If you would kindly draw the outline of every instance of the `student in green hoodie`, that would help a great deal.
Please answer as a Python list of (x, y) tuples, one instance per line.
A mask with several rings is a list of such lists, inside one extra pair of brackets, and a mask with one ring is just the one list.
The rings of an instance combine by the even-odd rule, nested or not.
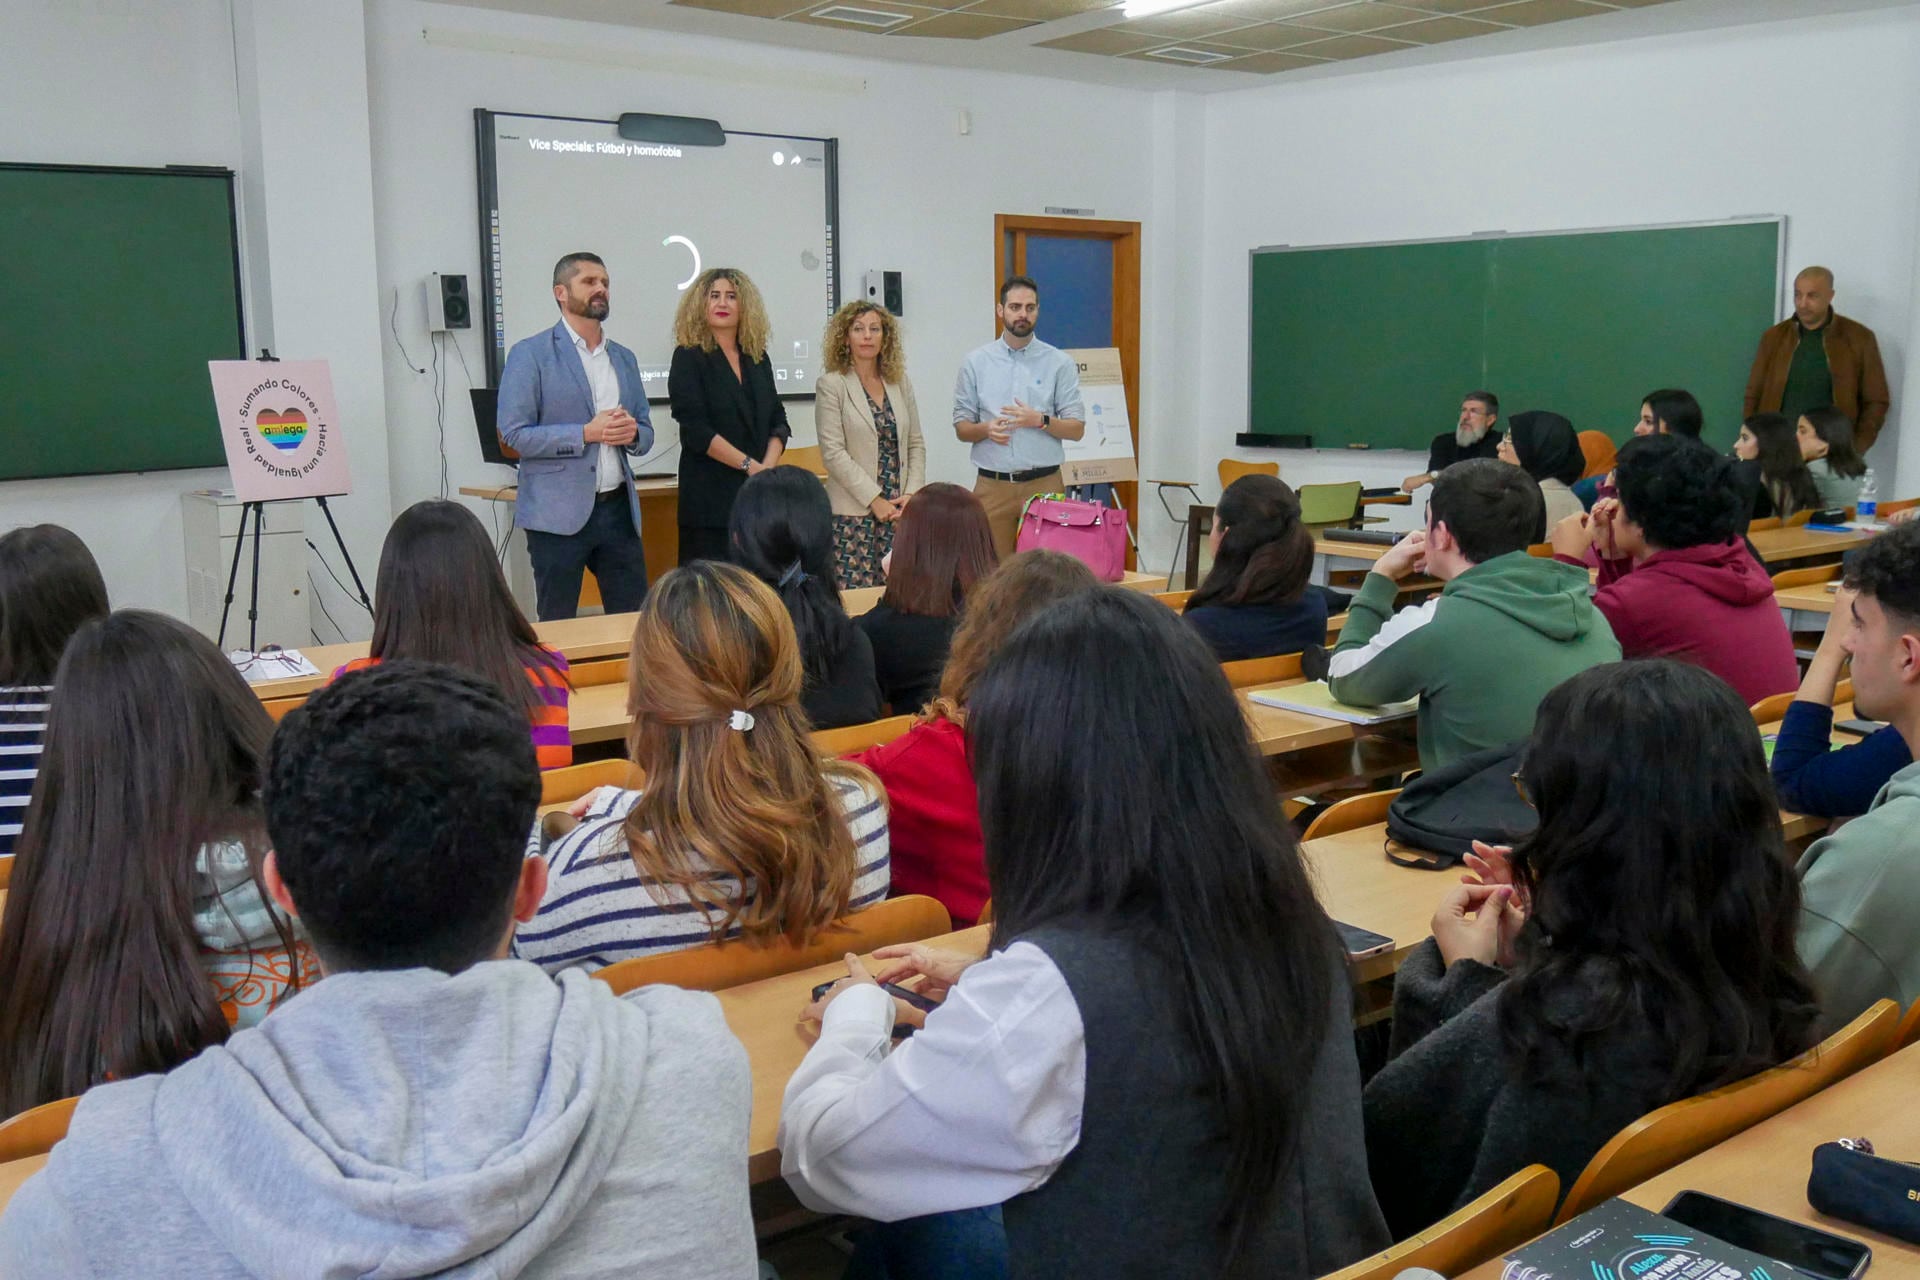
[[(1882, 997), (1908, 1005), (1920, 995), (1920, 837), (1920, 762), (1896, 771), (1865, 814), (1812, 845), (1799, 860), (1803, 906), (1797, 945), (1821, 998), (1825, 1026), (1842, 1026)], [(1851, 658), (1856, 713), (1892, 724), (1911, 750), (1920, 740), (1920, 524), (1902, 524), (1851, 555), (1844, 588), (1837, 596), (1831, 625), (1849, 628), (1842, 645)]]
[[(1606, 620), (1594, 606), (1587, 574), (1580, 568), (1529, 555), (1527, 548), (1545, 537), (1545, 507), (1539, 488), (1525, 472), (1493, 459), (1456, 463), (1435, 481), (1427, 512), (1428, 529), (1410, 534), (1377, 562), (1350, 607), (1348, 621), (1329, 663), (1329, 685), (1335, 698), (1358, 705), (1376, 705), (1419, 696), (1418, 742), (1422, 768), (1436, 769), (1472, 753), (1528, 737), (1538, 704), (1551, 689), (1583, 669), (1621, 659), (1621, 649)], [(1394, 614), (1398, 581), (1419, 570), (1447, 583), (1438, 598)]]

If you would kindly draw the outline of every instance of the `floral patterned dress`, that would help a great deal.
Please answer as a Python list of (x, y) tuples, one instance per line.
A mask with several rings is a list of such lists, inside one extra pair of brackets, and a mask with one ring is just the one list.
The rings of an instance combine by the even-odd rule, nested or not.
[[(880, 565), (892, 548), (894, 525), (877, 520), (870, 512), (855, 516), (834, 515), (835, 567), (839, 585), (843, 590), (884, 585), (885, 577)], [(868, 400), (878, 435), (879, 451), (879, 473), (876, 478), (883, 497), (897, 497), (902, 491), (899, 433), (894, 410), (886, 396), (877, 405), (869, 394)]]

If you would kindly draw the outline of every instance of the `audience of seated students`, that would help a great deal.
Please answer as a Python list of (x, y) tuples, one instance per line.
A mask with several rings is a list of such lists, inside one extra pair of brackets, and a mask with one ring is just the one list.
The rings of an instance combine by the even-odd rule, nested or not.
[(265, 902), (255, 874), (266, 844), (256, 787), (273, 725), (262, 704), (213, 642), (177, 620), (142, 611), (121, 611), (85, 625), (70, 639), (59, 667), (35, 799), (26, 816), (0, 928), (0, 1117), (83, 1091), (99, 1080), (163, 1071), (226, 1039), (231, 1025), (251, 1025), (313, 974), (299, 931)]
[(1800, 450), (1819, 493), (1823, 510), (1850, 507), (1856, 502), (1868, 466), (1855, 447), (1852, 423), (1842, 411), (1830, 405), (1808, 410), (1797, 419), (1796, 434)]
[[(1515, 742), (1531, 733), (1536, 707), (1549, 690), (1588, 667), (1618, 660), (1622, 652), (1604, 616), (1594, 607), (1586, 571), (1527, 553), (1545, 534), (1544, 502), (1538, 485), (1521, 470), (1492, 458), (1455, 464), (1434, 482), (1425, 531), (1409, 534), (1376, 562), (1350, 607), (1349, 618), (1329, 663), (1330, 692), (1341, 701), (1369, 707), (1419, 696), (1418, 742), (1421, 765), (1429, 771), (1478, 751)], [(1398, 581), (1420, 570), (1446, 583), (1439, 596), (1394, 613)]]
[(1582, 513), (1586, 508), (1569, 486), (1579, 481), (1587, 463), (1572, 422), (1561, 415), (1545, 411), (1530, 410), (1517, 413), (1509, 420), (1508, 435), (1499, 448), (1499, 459), (1524, 470), (1540, 485), (1549, 529), (1567, 516)]
[(957, 928), (975, 924), (990, 894), (981, 833), (978, 799), (968, 758), (966, 711), (974, 687), (1017, 627), (1031, 617), (1098, 583), (1084, 562), (1059, 552), (1038, 549), (1013, 555), (976, 588), (956, 634), (937, 698), (929, 701), (913, 728), (899, 738), (848, 758), (871, 769), (887, 794), (892, 893), (929, 895), (946, 906)]
[(730, 543), (733, 560), (773, 588), (791, 616), (806, 677), (801, 702), (814, 728), (832, 728), (872, 722), (885, 712), (871, 642), (845, 613), (834, 572), (831, 503), (819, 479), (800, 467), (775, 466), (750, 477), (736, 496), (731, 514)]
[(1835, 593), (1832, 617), (1777, 732), (1769, 765), (1782, 807), (1793, 812), (1840, 820), (1863, 814), (1893, 775), (1912, 763), (1912, 755), (1899, 730), (1888, 724), (1861, 741), (1836, 749), (1831, 745), (1834, 720), (1833, 702), (1852, 624), (1852, 592), (1844, 587)]
[(1814, 1043), (1815, 994), (1793, 946), (1800, 896), (1785, 850), (1760, 742), (1744, 704), (1723, 682), (1688, 664), (1654, 659), (1606, 666), (1576, 675), (1545, 699), (1515, 782), (1540, 815), (1537, 831), (1510, 852), (1484, 847), (1483, 879), (1450, 890), (1432, 921), (1433, 936), (1413, 950), (1395, 980), (1391, 1059), (1365, 1089), (1366, 1136), (1374, 1187), (1396, 1238), (1424, 1228), (1532, 1163), (1554, 1168), (1564, 1192), (1614, 1133), (1650, 1110), (1775, 1066)]
[[(967, 713), (996, 914), (987, 957), (909, 946), (880, 952), (891, 964), (871, 976), (850, 956), (850, 975), (807, 1012), (822, 1019), (820, 1037), (786, 1087), (779, 1136), (783, 1174), (807, 1206), (895, 1224), (860, 1243), (896, 1277), (927, 1275), (906, 1254), (932, 1234), (968, 1250), (941, 1275), (1253, 1275), (1291, 1280), (1323, 1275), (1381, 1248), (1387, 1237), (1367, 1180), (1345, 958), (1314, 891), (1228, 684), (1208, 648), (1151, 597), (1099, 586), (1049, 608), (1019, 627), (974, 686)], [(912, 1038), (887, 1051), (899, 1007), (872, 979), (926, 982), (947, 997)]]
[(287, 717), (273, 743), (265, 784), (265, 821), (274, 846), (262, 874), (275, 900), (304, 920), (328, 976), (258, 1026), (160, 1076), (160, 1062), (124, 1062), (81, 1100), (66, 1138), (0, 1217), (0, 1270), (12, 1280), (130, 1275), (170, 1280), (231, 1280), (266, 1275), (749, 1276), (756, 1265), (745, 1165), (750, 1105), (749, 1063), (711, 995), (653, 985), (621, 997), (581, 974), (553, 979), (505, 955), (514, 920), (532, 914), (546, 867), (521, 855), (541, 792), (522, 714), (493, 683), (450, 667), (401, 661), (342, 678)]
[(855, 622), (871, 642), (881, 694), (896, 715), (914, 713), (936, 696), (954, 632), (973, 586), (992, 572), (998, 559), (984, 508), (973, 494), (957, 485), (934, 482), (915, 491), (893, 528), (893, 542), (882, 599)]
[[(1669, 434), (1700, 438), (1704, 428), (1704, 415), (1696, 398), (1684, 389), (1667, 388), (1651, 392), (1643, 398), (1637, 420), (1632, 429), (1632, 437)], [(1602, 477), (1588, 477), (1573, 487), (1586, 509), (1591, 509), (1600, 497), (1612, 496), (1612, 474)]]
[(1730, 683), (1748, 705), (1797, 687), (1798, 673), (1793, 644), (1769, 577), (1740, 535), (1749, 514), (1733, 478), (1734, 463), (1699, 441), (1676, 436), (1652, 436), (1633, 440), (1620, 450), (1615, 472), (1618, 497), (1599, 501), (1590, 516), (1571, 516), (1552, 531), (1555, 554), (1571, 564), (1599, 566), (1595, 600), (1628, 658), (1671, 656), (1700, 665)]
[[(1799, 860), (1805, 911), (1799, 939), (1800, 953), (1812, 973), (1829, 1026), (1843, 1025), (1883, 996), (1907, 1005), (1920, 998), (1920, 873), (1920, 765), (1910, 764), (1894, 773), (1864, 814), (1812, 845)], [(1856, 713), (1891, 724), (1911, 753), (1920, 736), (1920, 524), (1903, 524), (1875, 539), (1849, 557), (1846, 586), (1856, 593), (1848, 604), (1851, 623), (1841, 643), (1850, 656)]]
[(334, 672), (334, 677), (388, 660), (409, 659), (448, 664), (494, 681), (526, 711), (539, 765), (544, 771), (573, 763), (568, 710), (571, 687), (568, 660), (556, 649), (542, 644), (512, 595), (483, 525), (471, 511), (457, 501), (425, 500), (408, 507), (392, 523), (383, 545), (374, 594), (373, 632), (368, 657), (351, 661)]
[(109, 613), (107, 593), (99, 568), (85, 544), (69, 530), (57, 525), (43, 524), (14, 529), (0, 536), (0, 857), (13, 853), (31, 795), (46, 728), (54, 674), (67, 641), (80, 626)]
[(803, 674), (793, 625), (773, 592), (741, 568), (698, 560), (661, 577), (640, 612), (631, 647), (628, 754), (646, 778), (640, 791), (605, 788), (575, 806), (583, 821), (546, 851), (552, 871), (536, 916), (518, 934), (515, 953), (554, 972), (571, 966), (590, 970), (623, 960), (737, 937), (752, 943), (810, 944), (832, 921), (887, 897), (889, 842), (885, 795), (864, 767), (817, 757), (799, 701)]
[(1292, 488), (1276, 477), (1256, 474), (1240, 477), (1225, 489), (1216, 510), (1209, 542), (1213, 567), (1185, 605), (1184, 620), (1210, 645), (1219, 661), (1234, 661), (1294, 653), (1326, 642), (1327, 599), (1308, 584), (1315, 554), (1311, 533), (1301, 521), (1301, 504)]
[(1751, 519), (1788, 518), (1802, 511), (1816, 510), (1823, 505), (1816, 484), (1802, 456), (1794, 421), (1778, 413), (1759, 413), (1747, 419), (1741, 427), (1733, 452), (1740, 461), (1735, 471), (1740, 489), (1752, 492)]

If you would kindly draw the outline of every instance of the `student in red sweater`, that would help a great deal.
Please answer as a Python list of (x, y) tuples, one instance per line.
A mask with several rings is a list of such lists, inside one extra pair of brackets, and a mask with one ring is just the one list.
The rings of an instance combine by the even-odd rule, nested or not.
[(920, 721), (903, 737), (850, 757), (877, 775), (887, 791), (891, 840), (891, 895), (924, 894), (945, 904), (957, 928), (975, 924), (989, 895), (976, 789), (968, 759), (964, 726), (966, 705), (976, 683), (1020, 623), (1065, 599), (1100, 585), (1083, 562), (1055, 551), (1035, 550), (1014, 555), (975, 587), (954, 638), (937, 696), (921, 714)]
[(1616, 465), (1617, 499), (1602, 499), (1587, 516), (1570, 516), (1554, 527), (1551, 538), (1558, 559), (1598, 565), (1597, 605), (1606, 616), (1628, 659), (1670, 656), (1695, 663), (1727, 681), (1748, 705), (1797, 687), (1798, 673), (1792, 642), (1768, 576), (1739, 535), (1749, 513), (1734, 475), (1734, 463), (1697, 440), (1675, 434), (1639, 437), (1621, 448)]

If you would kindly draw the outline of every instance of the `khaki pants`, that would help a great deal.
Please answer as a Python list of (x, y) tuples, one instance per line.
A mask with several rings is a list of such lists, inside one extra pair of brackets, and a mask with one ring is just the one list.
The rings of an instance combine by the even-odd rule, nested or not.
[(1015, 553), (1021, 515), (1028, 500), (1033, 497), (1063, 490), (1061, 472), (1057, 469), (1035, 479), (1018, 483), (1004, 481), (977, 474), (974, 492), (984, 506), (998, 556), (1003, 560)]

